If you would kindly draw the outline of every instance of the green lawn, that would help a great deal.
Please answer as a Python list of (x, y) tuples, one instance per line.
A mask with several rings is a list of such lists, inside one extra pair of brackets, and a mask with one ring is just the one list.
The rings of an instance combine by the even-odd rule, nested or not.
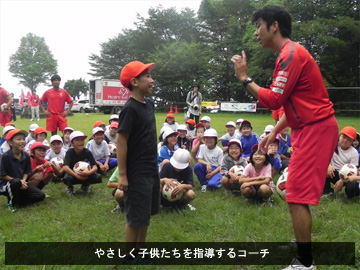
[[(1, 213), (0, 226), (0, 269), (111, 269), (112, 265), (106, 266), (12, 266), (4, 265), (5, 261), (4, 242), (124, 242), (124, 226), (126, 221), (123, 213), (110, 213), (111, 209), (116, 205), (111, 194), (112, 190), (106, 187), (108, 174), (101, 184), (93, 185), (91, 195), (84, 195), (79, 193), (69, 198), (65, 193), (65, 185), (51, 183), (43, 190), (51, 196), (40, 203), (21, 209), (15, 213), (11, 213), (5, 210), (6, 197), (0, 195), (0, 209)], [(171, 212), (163, 211), (152, 219), (147, 240), (151, 242), (287, 242), (294, 238), (292, 231), (290, 216), (287, 209), (286, 203), (274, 194), (275, 207), (271, 208), (258, 205), (248, 205), (242, 196), (225, 196), (222, 189), (212, 192), (201, 193), (198, 181), (195, 176), (195, 190), (197, 197), (192, 204), (198, 209), (194, 211)], [(319, 207), (311, 207), (313, 215), (313, 242), (356, 242), (356, 269), (359, 269), (360, 211), (359, 199), (349, 201), (345, 199), (342, 192), (336, 200), (325, 199), (321, 201)], [(224, 114), (208, 114), (212, 119), (212, 126), (218, 131), (219, 135), (226, 133), (225, 125), (227, 121), (243, 118), (252, 122), (254, 132), (261, 134), (267, 124), (274, 124), (270, 114)], [(78, 113), (68, 118), (68, 125), (90, 136), (94, 122), (100, 120), (108, 123), (109, 115), (91, 113), (87, 115)], [(269, 266), (198, 266), (132, 266), (127, 269), (278, 269), (281, 267)], [(359, 118), (338, 117), (339, 128), (349, 125), (360, 131)], [(28, 119), (20, 119), (15, 122), (17, 128), (28, 130), (31, 123)], [(158, 131), (165, 119), (166, 113), (156, 113)], [(318, 269), (355, 269), (355, 267), (323, 266), (318, 266)], [(183, 121), (183, 114), (177, 114), (176, 119), (179, 123)], [(39, 124), (45, 128), (45, 120), (41, 119)], [(124, 269), (120, 266), (116, 269)]]

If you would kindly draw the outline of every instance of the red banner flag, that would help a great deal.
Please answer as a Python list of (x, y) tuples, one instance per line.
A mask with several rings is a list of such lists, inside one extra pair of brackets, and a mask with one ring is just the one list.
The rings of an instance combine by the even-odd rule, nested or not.
[(31, 96), (31, 94), (29, 90), (27, 93), (27, 96), (26, 96), (28, 99), (29, 100)]
[(25, 96), (22, 88), (21, 91), (21, 96), (20, 103), (23, 107), (24, 106), (24, 102)]

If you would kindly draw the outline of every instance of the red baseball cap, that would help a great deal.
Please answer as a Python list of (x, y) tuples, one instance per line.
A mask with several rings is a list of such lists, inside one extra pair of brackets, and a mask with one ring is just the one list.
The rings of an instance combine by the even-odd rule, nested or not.
[(113, 122), (110, 124), (110, 128), (114, 128), (112, 127), (118, 128), (118, 123), (117, 122)]
[(166, 115), (166, 118), (175, 118), (174, 115), (175, 114), (169, 113)]
[(50, 149), (48, 148), (50, 147), (46, 145), (41, 142), (36, 142), (32, 144), (30, 148), (30, 151), (34, 150), (36, 148), (44, 148), (46, 150)]
[(189, 119), (185, 122), (187, 123), (195, 126), (196, 123), (195, 122), (193, 119)]
[(344, 127), (341, 131), (341, 133), (345, 135), (354, 140), (356, 139), (357, 135), (356, 129), (352, 127), (348, 126)]
[(101, 125), (104, 125), (105, 127), (105, 123), (101, 121), (96, 121), (94, 124), (93, 128), (97, 127)]
[(132, 79), (138, 76), (146, 70), (152, 71), (155, 65), (154, 63), (145, 64), (139, 61), (133, 61), (124, 66), (120, 74), (120, 80), (122, 84), (124, 87), (128, 87), (131, 83), (131, 79)]
[(46, 133), (47, 135), (47, 131), (43, 128), (41, 127), (39, 127), (35, 129), (34, 134), (37, 135), (42, 133)]
[(10, 141), (15, 135), (20, 134), (24, 135), (26, 137), (28, 134), (25, 130), (15, 129), (11, 130), (10, 130), (7, 135), (6, 138), (7, 141)]
[(9, 126), (10, 126), (10, 125), (15, 127), (15, 124), (14, 124), (10, 122), (9, 122), (5, 124), (4, 127)]

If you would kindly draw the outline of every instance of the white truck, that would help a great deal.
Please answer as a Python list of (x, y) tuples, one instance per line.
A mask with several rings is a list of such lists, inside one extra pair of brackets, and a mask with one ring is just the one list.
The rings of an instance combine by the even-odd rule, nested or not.
[(101, 111), (105, 113), (119, 114), (122, 108), (131, 95), (131, 93), (128, 89), (123, 86), (119, 80), (107, 79), (98, 79), (94, 80), (90, 80), (89, 87), (89, 101), (90, 105), (96, 113)]

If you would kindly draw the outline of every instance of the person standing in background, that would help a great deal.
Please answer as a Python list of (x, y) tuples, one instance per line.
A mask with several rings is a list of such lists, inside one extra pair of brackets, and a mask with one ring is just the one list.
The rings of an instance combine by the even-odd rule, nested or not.
[(35, 119), (35, 115), (38, 122), (39, 120), (40, 122), (39, 111), (39, 101), (40, 101), (39, 97), (36, 93), (36, 90), (32, 90), (32, 95), (30, 95), (30, 97), (28, 101), (28, 105), (31, 109), (31, 113), (32, 117), (31, 117), (30, 121), (33, 121)]
[(187, 115), (188, 119), (195, 119), (196, 124), (199, 123), (199, 116), (201, 115), (202, 111), (202, 94), (199, 92), (200, 88), (200, 84), (196, 82), (193, 85), (193, 91), (189, 92), (187, 95), (186, 102), (189, 107), (188, 110)]

